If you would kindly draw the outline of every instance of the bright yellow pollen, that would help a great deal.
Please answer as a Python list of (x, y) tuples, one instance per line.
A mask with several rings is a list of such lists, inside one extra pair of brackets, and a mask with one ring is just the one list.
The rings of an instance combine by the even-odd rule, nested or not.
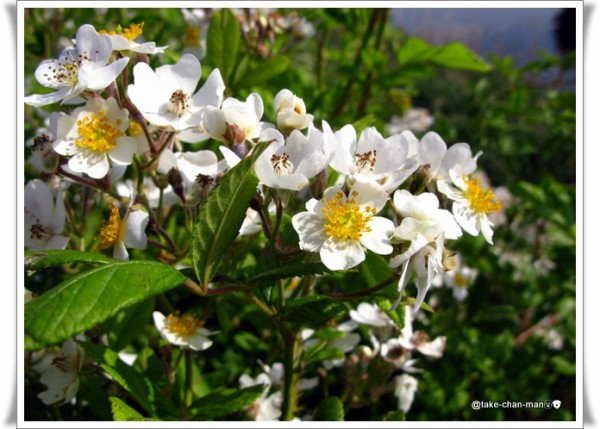
[(116, 31), (114, 30), (109, 31), (107, 30), (99, 30), (98, 33), (101, 34), (116, 35), (120, 35), (124, 37), (130, 41), (134, 40), (137, 37), (142, 34), (143, 30), (142, 29), (144, 24), (143, 22), (139, 24), (132, 23), (129, 28), (123, 29), (119, 26)]
[(335, 197), (328, 201), (324, 199), (325, 207), (322, 212), (327, 222), (324, 226), (326, 231), (326, 235), (340, 239), (353, 240), (359, 240), (363, 233), (371, 231), (371, 227), (368, 226), (371, 216), (375, 214), (376, 210), (370, 206), (363, 209), (357, 205), (355, 199), (358, 193), (353, 191), (351, 199), (345, 197), (342, 192), (338, 192)]
[(121, 220), (118, 208), (113, 205), (110, 209), (109, 219), (103, 222), (103, 224), (99, 231), (102, 239), (102, 241), (99, 247), (103, 249), (107, 248), (111, 246), (118, 240), (120, 236), (121, 224)]
[(80, 138), (75, 141), (76, 145), (82, 148), (86, 148), (96, 152), (104, 153), (116, 147), (118, 138), (125, 134), (121, 131), (113, 126), (109, 121), (102, 110), (97, 113), (86, 117), (77, 121), (78, 131)]
[(129, 123), (129, 129), (128, 127), (129, 135), (131, 136), (135, 136), (141, 133), (142, 131), (142, 127), (135, 121), (131, 120)]
[(186, 314), (182, 316), (180, 316), (178, 311), (175, 312), (166, 317), (165, 328), (171, 332), (177, 334), (184, 335), (194, 334), (197, 330), (203, 326), (204, 322), (190, 314)]
[(467, 186), (466, 190), (464, 192), (465, 196), (469, 202), (472, 209), (478, 214), (482, 214), (501, 211), (501, 202), (495, 200), (495, 196), (491, 190), (482, 188), (480, 179), (474, 178), (472, 175), (469, 179), (466, 175), (463, 179)]

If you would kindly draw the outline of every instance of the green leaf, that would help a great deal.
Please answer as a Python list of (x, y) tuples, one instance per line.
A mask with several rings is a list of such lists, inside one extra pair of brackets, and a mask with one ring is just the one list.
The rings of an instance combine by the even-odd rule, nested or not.
[(46, 293), (28, 302), (25, 306), (24, 326), (25, 330), (25, 350), (36, 350), (46, 346), (59, 343), (104, 321), (123, 309), (182, 284), (186, 278), (173, 267), (155, 261), (126, 261), (97, 267), (72, 277)]
[(288, 67), (290, 63), (290, 59), (286, 56), (275, 56), (261, 62), (259, 66), (251, 68), (247, 68), (245, 73), (233, 84), (238, 88), (254, 86), (265, 82), (277, 75), (283, 73)]
[(491, 66), (486, 61), (464, 45), (458, 42), (454, 42), (441, 47), (438, 51), (432, 58), (432, 62), (445, 67), (456, 69), (484, 72), (491, 70)]
[(121, 350), (131, 343), (135, 339), (140, 337), (147, 327), (142, 323), (138, 322), (142, 320), (151, 320), (155, 304), (152, 300), (146, 300), (120, 311), (113, 317), (108, 319), (103, 326), (103, 331), (107, 333), (108, 342), (113, 350)]
[(400, 410), (395, 410), (397, 411), (392, 411), (387, 413), (383, 416), (383, 420), (386, 421), (404, 421), (406, 420), (404, 412)]
[(238, 21), (233, 13), (228, 9), (224, 8), (215, 13), (211, 20), (207, 34), (207, 48), (206, 61), (210, 64), (219, 69), (222, 77), (226, 84), (234, 68), (241, 38), (241, 33)]
[(341, 316), (347, 314), (348, 310), (345, 305), (328, 297), (316, 295), (312, 295), (294, 300), (282, 310), (281, 317), (285, 320), (289, 321), (297, 326), (301, 326), (306, 325), (315, 328), (319, 327), (330, 320)]
[(440, 46), (433, 46), (421, 39), (412, 37), (407, 39), (397, 52), (397, 57), (398, 61), (403, 67), (411, 63), (432, 63), (449, 68), (474, 71), (485, 72), (491, 70), (491, 65), (470, 49), (461, 43), (455, 42)]
[(150, 416), (154, 417), (158, 416), (156, 404), (160, 402), (163, 407), (167, 404), (166, 400), (148, 379), (120, 359), (117, 353), (102, 345), (83, 342), (80, 344), (85, 350), (112, 379), (127, 391), (131, 396)]
[(315, 362), (320, 362), (324, 361), (331, 360), (343, 359), (345, 355), (343, 351), (339, 349), (335, 348), (326, 348), (313, 353), (305, 359), (305, 363), (308, 364)]
[(344, 412), (343, 405), (340, 399), (334, 396), (335, 397), (330, 397), (321, 401), (313, 416), (314, 421), (344, 421)]
[(214, 275), (223, 256), (230, 244), (237, 236), (246, 214), (247, 209), (258, 185), (259, 181), (254, 172), (253, 165), (260, 154), (268, 146), (269, 142), (258, 143), (249, 155), (227, 173), (216, 188), (211, 193), (203, 204), (197, 217), (192, 236), (192, 258), (195, 271), (201, 286), (207, 287)]
[(160, 421), (160, 419), (145, 418), (134, 409), (128, 405), (119, 398), (112, 396), (108, 398), (111, 403), (111, 410), (113, 417), (113, 421)]
[(120, 261), (110, 258), (100, 253), (84, 252), (73, 250), (46, 250), (42, 251), (25, 251), (25, 265), (28, 270), (37, 270), (73, 263), (108, 264), (120, 263)]
[(249, 283), (253, 283), (287, 278), (315, 274), (323, 274), (332, 272), (320, 262), (314, 262), (312, 263), (304, 263), (289, 265), (285, 265), (281, 267), (264, 272), (253, 277), (248, 280)]
[(429, 60), (437, 51), (436, 47), (432, 46), (422, 39), (414, 37), (410, 37), (400, 47), (397, 52), (397, 57), (399, 64), (404, 65), (413, 62), (423, 62)]
[(263, 385), (257, 385), (246, 388), (240, 389), (220, 389), (212, 392), (194, 402), (191, 407), (193, 414), (192, 420), (202, 420), (207, 421), (226, 416), (238, 411), (252, 404), (263, 392), (265, 388)]

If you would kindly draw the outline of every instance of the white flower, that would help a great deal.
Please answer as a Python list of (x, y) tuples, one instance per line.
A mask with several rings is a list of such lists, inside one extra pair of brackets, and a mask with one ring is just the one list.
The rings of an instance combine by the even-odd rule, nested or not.
[(375, 216), (385, 205), (388, 199), (387, 193), (376, 183), (366, 183), (356, 182), (350, 189), (347, 197), (339, 187), (330, 187), (325, 190), (322, 200), (311, 199), (306, 204), (307, 211), (296, 214), (292, 219), (292, 223), (300, 238), (300, 249), (312, 252), (319, 252), (322, 261), (330, 270), (345, 270), (360, 264), (365, 258), (365, 251), (369, 250), (382, 255), (390, 254), (393, 250), (388, 238), (394, 228), (392, 221), (383, 217)]
[(254, 403), (249, 406), (245, 409), (247, 415), (257, 421), (277, 421), (281, 416), (282, 392), (278, 391), (269, 395), (271, 384), (271, 379), (267, 373), (260, 373), (255, 379), (246, 374), (242, 374), (239, 379), (240, 388), (245, 388), (261, 384), (265, 387), (260, 397), (255, 400)]
[(446, 144), (440, 136), (434, 132), (429, 132), (420, 140), (418, 157), (420, 166), (428, 165), (428, 173), (430, 180), (435, 182), (439, 180), (450, 182), (451, 180), (449, 170), (460, 164), (463, 173), (468, 175), (473, 173), (476, 169), (477, 158), (481, 155), (481, 151), (473, 158), (470, 146), (466, 143), (458, 143), (454, 144), (448, 148)]
[(126, 135), (125, 132), (129, 126), (128, 113), (126, 109), (120, 109), (117, 103), (112, 97), (108, 99), (90, 99), (85, 105), (74, 110), (72, 114), (60, 118), (58, 124), (58, 135), (54, 145), (55, 152), (70, 157), (68, 164), (70, 169), (79, 173), (85, 173), (95, 179), (103, 178), (108, 174), (111, 163), (118, 166), (125, 166), (131, 164), (133, 155), (137, 149), (137, 143), (135, 139)]
[(375, 127), (369, 127), (363, 130), (358, 141), (352, 137), (353, 129), (349, 129), (338, 137), (331, 137), (331, 131), (328, 125), (323, 120), (323, 127), (326, 141), (341, 140), (340, 144), (330, 147), (333, 157), (330, 166), (352, 182), (357, 181), (376, 181), (389, 193), (396, 188), (418, 168), (417, 159), (410, 157), (411, 147), (416, 147), (418, 140), (409, 130), (384, 139)]
[(132, 23), (129, 28), (122, 29), (119, 25), (118, 31), (112, 31), (100, 30), (99, 34), (106, 34), (110, 36), (113, 50), (122, 51), (131, 51), (146, 54), (152, 54), (163, 53), (168, 46), (161, 47), (157, 47), (155, 42), (151, 42), (139, 43), (134, 40), (143, 33), (143, 22), (139, 24)]
[(444, 272), (442, 257), (444, 246), (444, 239), (456, 239), (462, 235), (460, 228), (455, 222), (451, 213), (446, 210), (438, 209), (439, 202), (436, 196), (430, 193), (424, 193), (414, 196), (405, 190), (399, 190), (394, 193), (394, 206), (402, 218), (401, 224), (393, 231), (392, 241), (405, 244), (404, 251), (390, 260), (390, 267), (395, 268), (402, 266), (398, 288), (399, 296), (393, 307), (397, 306), (401, 298), (403, 290), (413, 271), (417, 273), (417, 284), (418, 292), (415, 305), (415, 309), (419, 308), (423, 301), (427, 292), (433, 281), (435, 274)]
[[(161, 197), (162, 199), (162, 207), (168, 207), (181, 201), (174, 192), (172, 187), (169, 185), (162, 189), (162, 197), (161, 196), (161, 189), (156, 185), (151, 177), (145, 175), (142, 185), (143, 192), (148, 200), (148, 206), (151, 208), (159, 208)], [(133, 181), (126, 179), (124, 182), (120, 181), (115, 184), (115, 189), (118, 195), (125, 198), (130, 198), (131, 192), (131, 188), (135, 185)]]
[(211, 9), (194, 8), (190, 10), (182, 7), (181, 11), (186, 24), (185, 35), (183, 39), (184, 47), (184, 52), (194, 54), (200, 59), (204, 58), (206, 54), (206, 44), (208, 28), (212, 15), (216, 10), (215, 8)]
[(221, 104), (225, 87), (223, 80), (218, 69), (213, 70), (201, 88), (195, 93), (201, 74), (201, 66), (199, 60), (191, 54), (184, 54), (176, 64), (159, 66), (154, 72), (147, 63), (139, 62), (133, 67), (134, 83), (128, 86), (128, 94), (131, 100), (140, 111), (146, 120), (156, 127), (174, 131), (179, 131), (198, 126), (203, 111), (208, 107), (217, 107)]
[(64, 342), (59, 353), (53, 356), (51, 363), (46, 368), (41, 375), (40, 382), (48, 387), (46, 390), (37, 395), (46, 405), (61, 404), (70, 402), (75, 396), (79, 387), (79, 373), (83, 364), (84, 356), (84, 352), (75, 341), (69, 340)]
[(396, 134), (406, 130), (417, 132), (425, 132), (433, 124), (434, 119), (426, 108), (411, 108), (401, 117), (396, 116), (394, 115), (386, 126), (386, 131), (390, 134)]
[(289, 89), (282, 89), (275, 95), (274, 103), (277, 127), (285, 133), (286, 133), (294, 129), (300, 130), (306, 128), (314, 119), (313, 115), (307, 114), (305, 104), (303, 100), (295, 95)]
[(202, 150), (195, 152), (180, 152), (174, 153), (170, 150), (166, 148), (160, 156), (157, 170), (164, 174), (168, 174), (173, 167), (180, 172), (185, 190), (187, 196), (191, 196), (195, 191), (204, 192), (211, 189), (218, 174), (224, 171), (227, 167), (226, 162), (218, 160), (216, 154), (210, 150)]
[(112, 52), (112, 44), (109, 36), (98, 34), (92, 25), (85, 24), (79, 28), (76, 35), (76, 46), (64, 49), (58, 59), (45, 60), (40, 63), (35, 72), (35, 77), (40, 84), (48, 88), (57, 89), (57, 91), (49, 94), (38, 94), (27, 96), (24, 100), (26, 104), (37, 107), (54, 103), (60, 101), (64, 102), (74, 99), (86, 90), (97, 91), (102, 90), (112, 83), (125, 67), (129, 59), (124, 57), (107, 65)]
[[(113, 258), (121, 260), (129, 260), (128, 248), (144, 249), (147, 245), (147, 238), (145, 230), (149, 220), (149, 215), (140, 205), (130, 205), (127, 209), (126, 215), (121, 219), (118, 208), (115, 204), (110, 207), (110, 214), (109, 219), (105, 221), (100, 229), (100, 234), (102, 241), (99, 247), (103, 249), (113, 246)], [(134, 202), (134, 196), (130, 201)]]
[(423, 331), (419, 331), (413, 332), (412, 324), (414, 317), (414, 311), (409, 307), (405, 307), (405, 317), (404, 326), (399, 337), (391, 339), (382, 345), (382, 355), (387, 356), (391, 354), (398, 354), (390, 351), (400, 348), (409, 352), (417, 351), (426, 356), (434, 358), (441, 358), (443, 354), (446, 344), (446, 337), (441, 336), (430, 342), (428, 335)]
[(308, 138), (298, 130), (293, 130), (284, 142), (283, 134), (274, 129), (266, 129), (260, 136), (260, 141), (272, 141), (258, 158), (255, 164), (255, 171), (262, 184), (271, 188), (297, 191), (302, 189), (309, 184), (309, 180), (325, 169), (329, 160), (321, 140), (309, 132)]
[(264, 111), (264, 106), (261, 97), (256, 93), (251, 93), (244, 102), (238, 100), (234, 98), (230, 97), (224, 100), (220, 108), (209, 106), (204, 111), (201, 122), (201, 126), (207, 134), (214, 139), (220, 141), (234, 145), (244, 142), (246, 140), (251, 140), (259, 137), (266, 124), (260, 121)]
[(60, 235), (63, 231), (65, 219), (65, 210), (63, 202), (63, 190), (59, 187), (54, 193), (42, 180), (34, 179), (27, 183), (24, 194), (24, 204), (25, 208), (24, 221), (25, 234), (24, 243), (26, 249), (33, 250), (64, 249), (69, 241), (68, 237)]
[(396, 387), (394, 392), (398, 399), (398, 408), (405, 413), (409, 411), (412, 405), (414, 398), (416, 392), (418, 388), (418, 380), (412, 376), (408, 374), (402, 374), (402, 375), (395, 377)]
[(350, 310), (349, 314), (352, 319), (353, 320), (359, 323), (365, 324), (376, 327), (385, 327), (393, 325), (392, 321), (389, 317), (378, 305), (366, 302), (362, 302), (357, 306), (356, 310)]
[(442, 181), (437, 181), (438, 190), (453, 200), (452, 211), (455, 218), (458, 223), (465, 231), (471, 235), (476, 236), (481, 232), (487, 242), (491, 245), (493, 244), (493, 235), (492, 224), (487, 215), (494, 212), (500, 211), (502, 206), (490, 189), (484, 189), (481, 185), (481, 180), (473, 175), (467, 175), (459, 164), (450, 170), (450, 176), (454, 186), (452, 186)]
[[(248, 208), (246, 212), (246, 216), (240, 228), (239, 233), (240, 236), (249, 235), (255, 234), (263, 230), (262, 221), (258, 212), (251, 208)], [(269, 204), (268, 209), (269, 215), (274, 216), (276, 213), (276, 205), (272, 200)]]
[(178, 311), (165, 317), (162, 313), (154, 310), (153, 317), (155, 325), (160, 334), (165, 340), (174, 345), (189, 348), (192, 350), (199, 351), (205, 350), (211, 346), (213, 342), (207, 337), (215, 333), (203, 328), (204, 322), (190, 314), (180, 315)]

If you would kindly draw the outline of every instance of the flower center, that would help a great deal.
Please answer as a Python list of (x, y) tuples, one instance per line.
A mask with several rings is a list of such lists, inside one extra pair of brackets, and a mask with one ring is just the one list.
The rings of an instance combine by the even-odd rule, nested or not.
[(468, 287), (469, 283), (467, 279), (462, 273), (458, 272), (454, 274), (454, 282), (457, 287), (466, 288)]
[(84, 61), (91, 61), (91, 57), (88, 56), (87, 52), (79, 53), (77, 58), (73, 58), (70, 54), (58, 59), (58, 66), (55, 64), (48, 65), (48, 72), (43, 74), (47, 81), (54, 83), (57, 83), (68, 86), (72, 86), (76, 84), (78, 80), (78, 72)]
[(273, 167), (274, 172), (279, 175), (287, 175), (292, 173), (294, 168), (293, 164), (289, 159), (289, 155), (285, 153), (281, 155), (272, 155), (271, 160)]
[[(116, 147), (118, 138), (124, 135), (123, 131), (116, 128), (109, 121), (102, 109), (98, 113), (94, 113), (77, 121), (78, 131), (80, 138), (74, 142), (79, 147), (88, 149), (97, 152), (104, 153)], [(121, 122), (117, 119), (117, 125)]]
[(179, 89), (172, 94), (170, 98), (168, 107), (169, 111), (180, 117), (187, 113), (191, 107), (191, 97)]
[(372, 216), (377, 212), (373, 207), (366, 207), (363, 209), (357, 205), (355, 199), (358, 194), (356, 191), (352, 193), (352, 199), (346, 198), (342, 192), (338, 192), (335, 197), (328, 201), (324, 199), (325, 207), (322, 212), (327, 222), (324, 226), (326, 231), (327, 236), (348, 240), (357, 240), (361, 237), (363, 233), (371, 231), (371, 227), (367, 226)]
[(121, 220), (118, 208), (113, 205), (110, 209), (109, 219), (103, 222), (103, 225), (100, 229), (100, 233), (102, 240), (100, 245), (100, 249), (104, 249), (109, 247), (115, 243), (118, 239), (120, 235), (121, 225)]
[(362, 173), (372, 173), (374, 170), (376, 159), (376, 150), (372, 150), (361, 154), (356, 154), (354, 159), (354, 163), (357, 169), (357, 172)]
[(35, 223), (37, 224), (32, 225), (30, 229), (30, 235), (31, 239), (40, 240), (46, 240), (50, 237), (51, 233), (50, 227), (42, 225), (39, 223)]
[(180, 316), (178, 311), (175, 312), (166, 317), (165, 328), (171, 332), (177, 334), (184, 335), (194, 334), (197, 330), (203, 326), (204, 322), (190, 314), (186, 314), (182, 316)]
[(189, 47), (193, 47), (197, 45), (199, 43), (200, 33), (200, 29), (196, 27), (190, 26), (189, 25), (186, 29), (185, 33), (184, 42), (185, 46)]
[(481, 214), (501, 211), (501, 203), (497, 201), (495, 196), (491, 190), (482, 188), (480, 179), (464, 176), (463, 179), (467, 186), (466, 190), (464, 192), (465, 197), (469, 202), (471, 207), (476, 213)]
[(124, 29), (119, 25), (116, 31), (114, 30), (109, 31), (105, 30), (99, 30), (98, 33), (101, 34), (116, 35), (120, 35), (124, 37), (130, 41), (134, 40), (134, 39), (143, 33), (143, 27), (144, 23), (143, 22), (139, 24), (132, 23), (129, 28)]

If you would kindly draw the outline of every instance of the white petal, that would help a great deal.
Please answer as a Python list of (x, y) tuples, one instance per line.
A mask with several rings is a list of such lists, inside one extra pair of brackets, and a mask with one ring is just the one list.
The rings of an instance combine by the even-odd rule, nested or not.
[[(87, 88), (93, 90), (102, 90), (111, 84), (123, 70), (126, 66), (128, 62), (129, 58), (121, 58), (106, 66), (95, 70), (88, 75), (88, 79)], [(83, 69), (80, 73), (85, 73)], [(82, 75), (79, 79), (83, 79)]]
[(388, 238), (394, 229), (394, 225), (392, 221), (386, 218), (375, 216), (369, 220), (368, 225), (372, 230), (368, 232), (363, 232), (359, 240), (362, 245), (375, 253), (382, 255), (389, 255), (393, 250)]
[(390, 260), (390, 267), (395, 268), (409, 260), (410, 258), (422, 249), (428, 244), (428, 240), (419, 233), (411, 242), (410, 246), (406, 251), (401, 254), (394, 257)]
[(452, 207), (452, 211), (455, 218), (459, 225), (468, 233), (474, 236), (478, 236), (479, 232), (477, 217), (471, 209), (465, 202), (455, 201)]
[(445, 348), (446, 342), (446, 337), (437, 337), (434, 341), (422, 344), (417, 347), (417, 350), (424, 355), (435, 358), (441, 358), (443, 354)]
[(365, 252), (364, 250), (358, 241), (346, 240), (340, 240), (330, 236), (323, 244), (320, 251), (320, 257), (325, 266), (332, 270), (346, 270), (358, 265), (365, 259)]
[(114, 163), (120, 165), (128, 165), (132, 163), (133, 157), (137, 150), (137, 141), (133, 137), (123, 136), (118, 139), (117, 144), (114, 148), (107, 152), (107, 154)]
[(145, 230), (149, 220), (149, 215), (143, 210), (132, 210), (127, 216), (127, 218), (124, 223), (125, 225), (125, 230), (123, 236), (123, 241), (127, 247), (131, 248), (144, 249), (147, 245), (147, 238)]
[(443, 158), (447, 150), (447, 145), (437, 133), (433, 132), (429, 132), (423, 136), (420, 142), (420, 148), (418, 157), (420, 165), (429, 165), (431, 173), (436, 174), (441, 164)]
[(303, 250), (314, 252), (319, 252), (327, 238), (325, 233), (323, 217), (317, 214), (306, 212), (302, 212), (293, 216), (292, 221), (293, 226), (300, 238), (299, 246)]
[(210, 74), (205, 82), (197, 93), (192, 98), (195, 106), (205, 106), (209, 105), (217, 107), (220, 107), (223, 100), (223, 94), (225, 89), (225, 85), (221, 76), (219, 69), (214, 69)]
[(200, 351), (205, 350), (211, 346), (213, 342), (207, 338), (201, 335), (190, 335), (186, 337), (187, 343), (192, 350)]
[(25, 103), (31, 106), (38, 107), (48, 105), (59, 101), (65, 98), (69, 93), (71, 89), (70, 87), (64, 87), (57, 91), (52, 93), (46, 94), (33, 94), (24, 98)]
[(156, 69), (156, 76), (174, 90), (181, 90), (186, 94), (191, 96), (194, 92), (201, 76), (201, 68), (199, 60), (193, 54), (184, 54), (175, 65), (165, 65)]
[[(368, 207), (374, 208), (377, 213), (384, 207), (388, 200), (388, 195), (382, 187), (376, 183), (372, 182), (355, 182), (352, 186), (349, 192), (349, 198), (355, 198), (357, 204), (363, 208)], [(352, 195), (355, 191), (359, 194), (355, 197)]]

